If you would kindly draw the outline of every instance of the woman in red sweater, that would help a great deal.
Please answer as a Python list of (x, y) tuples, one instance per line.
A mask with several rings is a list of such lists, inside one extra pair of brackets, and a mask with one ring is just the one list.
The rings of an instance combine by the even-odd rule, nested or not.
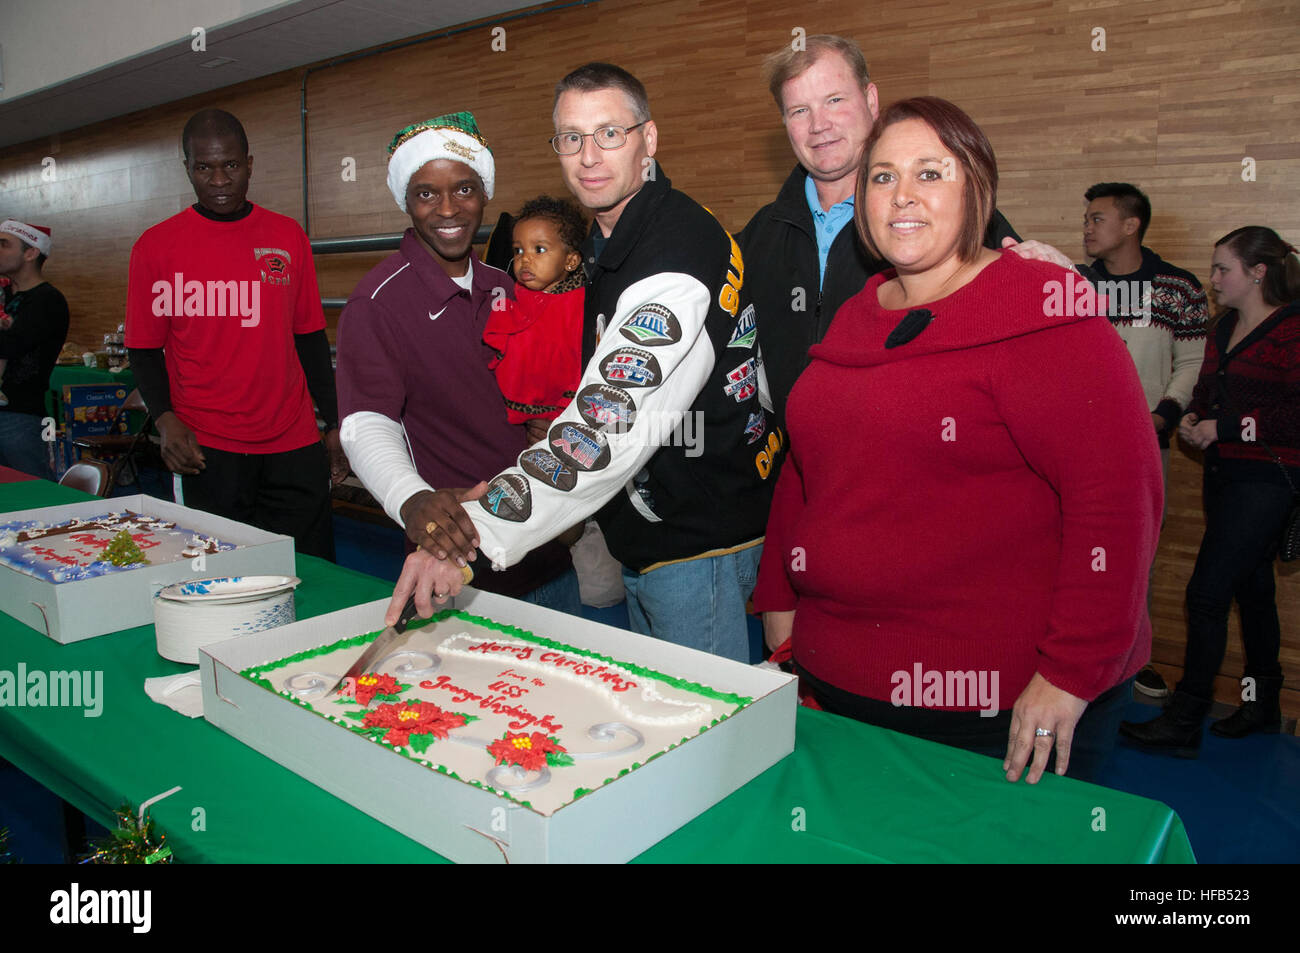
[(1209, 338), (1198, 384), (1178, 432), (1182, 441), (1205, 451), (1204, 490), (1206, 529), (1187, 590), (1188, 630), (1183, 676), (1163, 713), (1152, 721), (1122, 724), (1121, 733), (1139, 746), (1155, 752), (1195, 758), (1199, 753), (1203, 720), (1213, 700), (1214, 681), (1226, 650), (1228, 616), (1234, 599), (1240, 604), (1248, 683), (1243, 679), (1243, 705), (1236, 713), (1210, 726), (1214, 733), (1235, 739), (1256, 731), (1278, 732), (1281, 719), (1280, 627), (1275, 598), (1274, 562), (1282, 530), (1300, 487), (1300, 281), (1300, 259), (1293, 248), (1270, 229), (1252, 226), (1235, 230), (1217, 241), (1212, 263), (1212, 284), (1219, 305), (1225, 309)]
[(1007, 779), (1019, 780), (1032, 755), (1028, 781), (1037, 782), (1054, 753), (1057, 773), (1090, 777), (1111, 748), (1132, 677), (1149, 657), (1150, 627), (1145, 608), (1147, 573), (1158, 535), (1161, 506), (1160, 460), (1136, 371), (1121, 339), (1098, 310), (1090, 284), (1059, 266), (982, 248), (981, 239), (995, 203), (997, 174), (991, 145), (976, 125), (952, 103), (926, 96), (894, 104), (879, 118), (868, 140), (855, 196), (855, 223), (868, 250), (894, 264), (843, 306), (788, 400), (789, 455), (777, 487), (754, 604), (763, 613), (770, 647), (790, 636), (795, 667), (823, 709), (1002, 758)]

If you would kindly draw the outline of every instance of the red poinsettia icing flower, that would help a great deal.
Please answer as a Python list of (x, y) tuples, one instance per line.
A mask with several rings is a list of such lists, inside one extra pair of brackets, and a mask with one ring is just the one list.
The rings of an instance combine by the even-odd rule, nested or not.
[(355, 688), (355, 697), (357, 702), (364, 707), (369, 705), (375, 695), (395, 695), (400, 693), (402, 688), (391, 674), (366, 673), (357, 678)]
[(436, 705), (428, 702), (406, 702), (396, 704), (386, 703), (366, 714), (362, 725), (367, 728), (389, 728), (382, 740), (396, 746), (407, 745), (411, 735), (431, 735), (439, 739), (446, 739), (450, 730), (467, 724), (464, 715), (444, 711)]
[(528, 771), (539, 770), (547, 765), (547, 755), (551, 753), (563, 753), (567, 750), (541, 732), (523, 733), (515, 733), (507, 732), (504, 737), (487, 746), (489, 753), (493, 755), (498, 765), (505, 764), (518, 765)]

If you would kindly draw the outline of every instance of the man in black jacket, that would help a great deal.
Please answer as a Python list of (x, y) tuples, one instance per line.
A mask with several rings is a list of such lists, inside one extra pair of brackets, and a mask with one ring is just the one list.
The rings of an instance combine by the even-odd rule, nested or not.
[[(745, 287), (746, 271), (735, 243), (705, 209), (673, 187), (656, 161), (657, 133), (641, 82), (614, 65), (593, 63), (572, 72), (557, 86), (554, 145), (568, 188), (596, 218), (582, 252), (588, 278), (583, 337), (584, 374), (574, 401), (553, 424), (546, 438), (520, 454), (519, 465), (494, 478), (482, 498), (467, 509), (487, 558), (473, 564), (482, 573), (488, 561), (509, 565), (540, 543), (596, 511), (610, 552), (623, 564), (631, 627), (638, 632), (742, 661), (750, 661), (745, 605), (754, 586), (770, 499), (774, 464), (784, 448), (759, 403), (756, 342)], [(424, 615), (431, 612), (429, 593), (456, 593), (462, 580), (454, 565), (421, 551), (409, 556), (388, 614), (395, 619), (412, 590)], [(455, 557), (457, 541), (439, 529), (434, 542)]]
[[(808, 364), (808, 349), (823, 338), (839, 306), (862, 289), (868, 278), (891, 266), (868, 255), (853, 228), (853, 198), (865, 143), (879, 112), (877, 87), (869, 80), (864, 54), (850, 38), (820, 34), (806, 39), (806, 51), (785, 48), (769, 57), (765, 65), (772, 94), (779, 108), (798, 163), (773, 202), (758, 211), (737, 238), (743, 252), (751, 297), (757, 308), (758, 336), (777, 421), (784, 423), (785, 403), (794, 382)], [(1020, 238), (996, 210), (985, 236), (985, 244), (993, 249)], [(1023, 250), (1037, 257), (1047, 247), (1027, 242)], [(1068, 258), (1052, 258), (1069, 268)]]

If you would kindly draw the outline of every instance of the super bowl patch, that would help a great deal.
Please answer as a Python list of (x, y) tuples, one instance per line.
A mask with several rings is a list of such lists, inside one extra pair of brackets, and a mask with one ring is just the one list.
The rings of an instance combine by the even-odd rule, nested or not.
[(500, 518), (515, 522), (524, 522), (531, 516), (531, 494), (527, 480), (520, 474), (506, 473), (498, 476), (491, 481), (485, 494), (479, 501), (483, 509)]
[(761, 439), (766, 430), (766, 424), (765, 413), (761, 408), (758, 412), (750, 414), (748, 420), (745, 430), (748, 444), (752, 444)]
[(739, 348), (748, 349), (752, 348), (756, 340), (756, 322), (754, 305), (750, 304), (743, 311), (738, 319), (732, 335), (727, 345), (728, 348)]
[(601, 360), (601, 374), (606, 382), (623, 388), (646, 387), (658, 384), (662, 376), (660, 367), (655, 357), (648, 351), (634, 347), (621, 347)]
[(755, 358), (749, 358), (745, 362), (728, 372), (726, 378), (727, 382), (724, 386), (724, 392), (735, 399), (737, 403), (741, 403), (757, 394), (757, 363)]
[(636, 408), (631, 396), (621, 388), (600, 384), (592, 384), (580, 390), (574, 402), (581, 417), (597, 430), (616, 433), (625, 433), (630, 430), (635, 420)]
[(532, 449), (521, 454), (518, 462), (525, 472), (540, 482), (566, 492), (572, 489), (576, 483), (576, 472), (571, 466), (567, 466), (553, 454), (544, 450)]
[(669, 345), (681, 340), (681, 330), (679, 322), (673, 313), (663, 305), (653, 303), (642, 306), (620, 328), (621, 334), (629, 340), (647, 347)]
[(606, 467), (610, 462), (611, 454), (607, 440), (602, 434), (583, 424), (571, 423), (560, 423), (551, 428), (547, 439), (552, 449), (560, 460), (584, 472), (598, 471)]

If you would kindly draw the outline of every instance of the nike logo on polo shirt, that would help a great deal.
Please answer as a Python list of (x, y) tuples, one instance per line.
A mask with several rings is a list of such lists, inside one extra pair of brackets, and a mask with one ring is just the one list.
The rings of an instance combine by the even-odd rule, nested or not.
[(445, 307), (436, 314), (429, 312), (429, 316), (430, 320), (436, 320), (446, 309)]

